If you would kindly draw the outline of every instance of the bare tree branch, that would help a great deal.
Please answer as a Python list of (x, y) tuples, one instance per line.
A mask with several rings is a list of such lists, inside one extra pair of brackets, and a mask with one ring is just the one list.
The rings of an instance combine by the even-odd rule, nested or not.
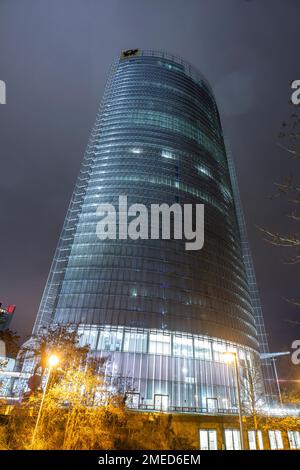
[(296, 264), (300, 263), (300, 255), (293, 257), (289, 257), (285, 259), (284, 263), (287, 264)]
[(300, 159), (300, 150), (298, 151), (290, 149), (289, 148), (285, 146), (280, 144), (281, 143), (277, 143), (277, 145), (289, 153), (294, 157), (291, 158), (296, 159)]
[(300, 322), (299, 321), (286, 319), (285, 321), (289, 323), (294, 324), (300, 326)]
[(281, 235), (278, 233), (274, 233), (262, 228), (263, 227), (258, 227), (259, 230), (267, 236), (263, 239), (267, 242), (273, 245), (285, 247), (300, 247), (300, 239), (296, 237), (296, 234)]
[(300, 299), (286, 299), (288, 303), (298, 306), (300, 306)]
[[(295, 212), (292, 213), (287, 215), (287, 217), (293, 220), (300, 221), (300, 213), (299, 213), (295, 211)], [(300, 200), (299, 201), (300, 203)]]

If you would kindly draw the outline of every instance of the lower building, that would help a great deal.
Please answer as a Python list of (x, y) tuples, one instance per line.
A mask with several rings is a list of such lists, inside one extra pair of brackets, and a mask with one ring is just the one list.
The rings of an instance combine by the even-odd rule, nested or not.
[[(170, 415), (161, 413), (156, 415), (152, 414), (151, 419), (158, 419), (162, 421), (167, 420), (170, 427), (176, 436), (187, 442), (189, 449), (212, 450), (242, 450), (241, 437), (238, 418), (234, 416), (197, 415), (193, 414), (178, 413)], [(287, 423), (285, 418), (274, 417), (260, 420), (256, 437), (251, 418), (244, 418), (244, 446), (245, 450), (300, 450), (300, 419), (290, 417)]]

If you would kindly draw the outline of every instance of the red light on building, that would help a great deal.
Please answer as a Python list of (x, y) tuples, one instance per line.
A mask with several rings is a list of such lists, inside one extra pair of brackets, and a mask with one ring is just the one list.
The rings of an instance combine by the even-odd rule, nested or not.
[(14, 305), (9, 305), (6, 310), (7, 310), (8, 315), (9, 314), (13, 314), (15, 310), (16, 306), (17, 305), (12, 304)]

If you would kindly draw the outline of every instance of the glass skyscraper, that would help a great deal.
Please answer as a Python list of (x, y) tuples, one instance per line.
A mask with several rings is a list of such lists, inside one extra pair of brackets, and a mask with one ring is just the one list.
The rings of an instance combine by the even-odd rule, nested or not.
[[(202, 75), (185, 61), (165, 52), (137, 50), (124, 51), (112, 66), (99, 111), (87, 148), (59, 241), (36, 320), (34, 332), (44, 325), (61, 323), (78, 325), (82, 343), (88, 343), (95, 353), (106, 358), (105, 375), (108, 383), (126, 388), (128, 403), (146, 409), (167, 409), (171, 411), (236, 411), (237, 405), (235, 377), (233, 367), (224, 362), (224, 351), (238, 351), (242, 370), (259, 356), (261, 341), (265, 339), (264, 331), (260, 331), (262, 319), (256, 313), (250, 282), (250, 272), (247, 268), (241, 228), (218, 110), (211, 88)], [(184, 239), (99, 240), (95, 232), (99, 217), (96, 211), (99, 204), (108, 203), (117, 206), (119, 195), (127, 195), (128, 204), (141, 203), (148, 207), (152, 204), (205, 204), (205, 246), (200, 251), (186, 251)]]

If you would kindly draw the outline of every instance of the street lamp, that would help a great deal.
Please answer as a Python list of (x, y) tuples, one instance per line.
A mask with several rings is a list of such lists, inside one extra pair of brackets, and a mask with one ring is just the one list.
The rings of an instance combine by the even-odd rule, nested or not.
[(47, 362), (48, 364), (48, 371), (45, 386), (43, 392), (42, 399), (40, 405), (37, 419), (32, 437), (31, 446), (33, 446), (36, 437), (37, 431), (41, 416), (45, 397), (49, 381), (49, 380), (53, 367), (57, 366), (59, 362), (59, 357), (55, 354), (51, 354), (48, 358)]
[(226, 363), (234, 363), (235, 368), (235, 372), (237, 391), (238, 404), (239, 416), (239, 421), (241, 440), (241, 449), (243, 450), (245, 449), (244, 440), (243, 424), (242, 417), (241, 395), (240, 390), (240, 384), (239, 363), (238, 356), (237, 352), (228, 352), (223, 354), (223, 357)]
[(57, 355), (53, 354), (49, 357), (48, 361), (49, 367), (49, 369), (54, 367), (58, 365), (59, 361), (59, 359)]

